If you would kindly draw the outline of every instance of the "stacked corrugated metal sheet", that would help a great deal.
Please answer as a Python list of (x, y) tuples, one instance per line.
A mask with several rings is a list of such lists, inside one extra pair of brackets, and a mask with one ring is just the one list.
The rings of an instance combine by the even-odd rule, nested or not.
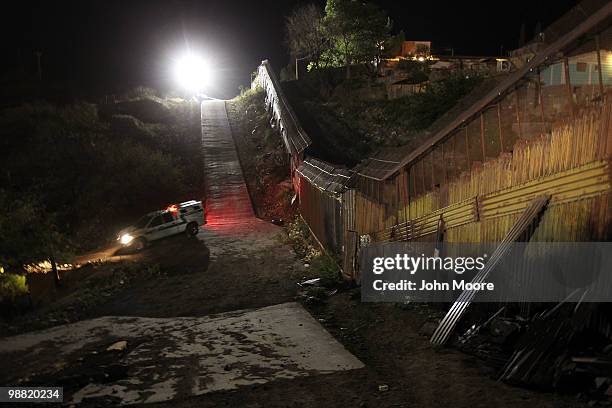
[[(516, 222), (487, 262), (484, 268), (473, 278), (472, 283), (482, 283), (497, 265), (500, 261), (510, 250), (510, 244), (517, 240), (535, 220), (545, 207), (550, 199), (549, 195), (544, 195), (534, 199)], [(452, 333), (455, 327), (478, 292), (471, 290), (465, 290), (459, 297), (447, 313), (434, 333), (430, 341), (434, 344), (444, 344), (448, 339)]]

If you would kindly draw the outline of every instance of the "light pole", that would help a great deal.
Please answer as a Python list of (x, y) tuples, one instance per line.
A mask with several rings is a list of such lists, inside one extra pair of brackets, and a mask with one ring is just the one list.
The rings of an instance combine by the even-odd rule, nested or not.
[(296, 58), (295, 61), (295, 79), (298, 80), (299, 78), (299, 68), (298, 61), (304, 60), (310, 57), (310, 55), (308, 55), (300, 58)]

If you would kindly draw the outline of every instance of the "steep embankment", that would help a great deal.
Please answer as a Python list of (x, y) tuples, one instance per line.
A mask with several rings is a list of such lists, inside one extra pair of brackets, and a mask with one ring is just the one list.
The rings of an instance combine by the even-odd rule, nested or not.
[(257, 216), (265, 220), (282, 219), (291, 219), (293, 214), (290, 203), (293, 193), (289, 177), (289, 167), (283, 143), (277, 129), (273, 129), (270, 125), (268, 113), (264, 109), (264, 101), (265, 95), (263, 91), (249, 91), (227, 102), (226, 103), (229, 121), (248, 189), (252, 199), (254, 208)]
[(306, 151), (308, 155), (318, 158), (333, 164), (345, 165), (351, 167), (358, 163), (371, 149), (359, 130), (353, 127), (335, 112), (327, 106), (324, 100), (319, 97), (314, 89), (310, 88), (308, 84), (297, 81), (288, 81), (282, 83), (283, 90), (291, 106), (297, 115), (301, 124), (313, 142)]
[(313, 140), (313, 144), (307, 151), (310, 155), (335, 164), (352, 165), (382, 147), (411, 145), (416, 147), (425, 139), (431, 127), (457, 110), (453, 107), (464, 108), (463, 100), (469, 103), (491, 88), (490, 84), (495, 84), (499, 78), (488, 78), (484, 81), (477, 75), (469, 76), (453, 75), (447, 78), (431, 82), (423, 92), (389, 100), (381, 90), (381, 84), (370, 77), (353, 78), (349, 81), (344, 80), (332, 82), (328, 78), (328, 73), (323, 70), (319, 72), (311, 72), (303, 80), (282, 82), (285, 93), (303, 126)]

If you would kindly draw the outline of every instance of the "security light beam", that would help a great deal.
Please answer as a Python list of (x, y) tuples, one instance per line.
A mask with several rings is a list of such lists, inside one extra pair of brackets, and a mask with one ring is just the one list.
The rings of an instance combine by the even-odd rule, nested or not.
[(204, 59), (194, 54), (188, 53), (183, 56), (176, 61), (175, 70), (175, 77), (178, 84), (185, 90), (196, 94), (202, 91), (210, 81), (210, 70)]

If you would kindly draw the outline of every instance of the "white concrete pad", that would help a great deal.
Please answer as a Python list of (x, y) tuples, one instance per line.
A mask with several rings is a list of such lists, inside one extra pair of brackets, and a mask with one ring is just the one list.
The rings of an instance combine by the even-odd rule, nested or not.
[[(277, 379), (286, 379), (360, 368), (364, 365), (345, 349), (306, 311), (297, 303), (287, 303), (254, 310), (231, 312), (208, 317), (156, 318), (124, 317), (103, 317), (36, 332), (0, 339), (0, 360), (11, 363), (3, 366), (12, 376), (26, 381), (36, 379), (36, 373), (44, 373), (51, 378), (61, 378), (61, 371), (73, 364), (77, 366), (84, 356), (111, 353), (105, 349), (116, 341), (127, 340), (127, 350), (105, 356), (127, 365), (126, 374), (113, 381), (95, 381), (68, 391), (65, 400), (76, 402), (95, 397), (122, 404), (158, 402), (186, 396), (233, 389), (241, 386), (264, 383)], [(59, 371), (54, 377), (53, 370)]]

